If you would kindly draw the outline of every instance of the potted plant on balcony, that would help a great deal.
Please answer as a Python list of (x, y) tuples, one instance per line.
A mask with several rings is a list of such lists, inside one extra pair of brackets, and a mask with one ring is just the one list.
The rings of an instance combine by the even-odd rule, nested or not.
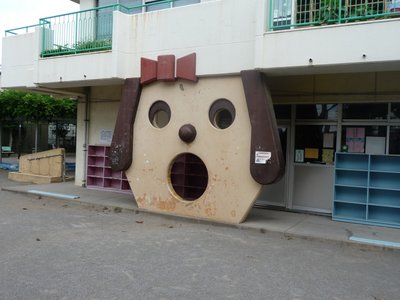
[(319, 10), (317, 16), (316, 16), (320, 24), (325, 24), (338, 23), (340, 19), (341, 18), (345, 16), (345, 6), (340, 2), (343, 0), (321, 0)]

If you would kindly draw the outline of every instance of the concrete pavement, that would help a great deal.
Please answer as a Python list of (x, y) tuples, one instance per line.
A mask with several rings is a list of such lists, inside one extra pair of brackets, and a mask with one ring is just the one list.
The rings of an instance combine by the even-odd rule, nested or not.
[[(253, 208), (245, 222), (237, 225), (220, 224), (223, 226), (235, 227), (243, 230), (253, 230), (265, 233), (272, 233), (282, 235), (287, 237), (326, 241), (345, 245), (385, 250), (389, 249), (396, 250), (400, 250), (400, 229), (382, 227), (332, 221), (331, 217), (266, 209)], [(99, 208), (106, 208), (118, 211), (122, 210), (136, 212), (146, 212), (137, 206), (132, 194), (127, 194), (89, 189), (77, 186), (72, 182), (68, 182), (38, 185), (20, 184), (9, 181), (2, 184), (2, 190), (12, 192), (29, 194), (35, 197), (42, 197), (59, 198)], [(208, 223), (208, 221), (186, 219), (187, 222), (193, 222)], [(186, 218), (165, 215), (165, 218), (179, 218), (183, 220)]]
[(0, 191), (0, 299), (14, 300), (29, 299), (96, 299), (100, 300), (119, 299), (163, 299), (167, 300), (242, 299), (351, 300), (387, 300), (398, 299), (400, 271), (399, 251), (370, 251), (341, 244), (287, 237), (269, 232), (263, 233), (257, 230), (243, 230), (232, 227), (215, 225), (210, 223), (188, 222), (182, 219), (144, 213), (135, 213), (87, 206), (68, 200), (49, 198), (38, 199), (28, 195)]

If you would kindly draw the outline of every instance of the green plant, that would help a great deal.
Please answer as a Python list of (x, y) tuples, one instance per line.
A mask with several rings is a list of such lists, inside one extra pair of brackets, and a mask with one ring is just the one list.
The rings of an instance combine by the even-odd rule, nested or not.
[(355, 0), (350, 0), (347, 11), (346, 18), (347, 18), (354, 21), (366, 19), (374, 18), (386, 12), (385, 11), (384, 2), (382, 1), (367, 1), (362, 3), (358, 2)]
[(345, 8), (343, 4), (342, 6), (341, 0), (321, 0), (319, 10), (316, 17), (321, 24), (331, 23), (335, 23), (339, 21), (341, 17), (345, 16)]
[(66, 45), (63, 46), (59, 45), (55, 45), (55, 48), (42, 51), (42, 57), (57, 56), (71, 54), (87, 52), (91, 52), (111, 49), (112, 45), (112, 38), (107, 38), (109, 39), (105, 39), (86, 41), (82, 41), (78, 42), (72, 46)]
[(101, 40), (82, 41), (79, 42), (74, 45), (74, 49), (78, 51), (81, 50), (92, 50), (105, 47), (111, 47), (112, 43), (112, 40), (110, 39), (99, 39)]

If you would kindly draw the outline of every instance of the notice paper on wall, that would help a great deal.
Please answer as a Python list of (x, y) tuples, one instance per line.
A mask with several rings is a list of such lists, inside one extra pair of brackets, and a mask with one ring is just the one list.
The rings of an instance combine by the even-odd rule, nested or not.
[(113, 133), (113, 131), (111, 130), (101, 129), (100, 132), (100, 144), (107, 144), (105, 145), (111, 144)]
[(295, 154), (295, 162), (304, 162), (304, 150), (302, 149), (296, 149)]
[(366, 146), (365, 153), (370, 154), (385, 154), (386, 142), (386, 141), (385, 137), (381, 137), (367, 136), (366, 139)]
[(332, 149), (323, 149), (322, 152), (322, 162), (326, 163), (327, 164), (333, 164), (334, 152), (334, 150)]
[(326, 148), (333, 148), (334, 146), (334, 133), (324, 133), (323, 136), (323, 147)]
[(256, 151), (255, 154), (255, 163), (258, 164), (265, 164), (271, 159), (272, 153), (270, 152), (260, 151)]
[(305, 158), (308, 159), (318, 159), (319, 157), (319, 149), (317, 148), (305, 148)]
[(365, 128), (358, 128), (353, 127), (349, 128), (346, 128), (346, 144), (348, 147), (348, 152), (355, 153), (364, 153), (365, 141)]

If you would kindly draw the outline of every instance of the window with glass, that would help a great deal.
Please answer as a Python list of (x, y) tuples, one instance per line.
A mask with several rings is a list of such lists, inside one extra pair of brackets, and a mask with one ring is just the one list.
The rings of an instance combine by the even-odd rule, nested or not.
[(174, 7), (176, 7), (188, 5), (193, 4), (200, 3), (200, 0), (175, 0), (173, 4)]
[(333, 164), (336, 145), (337, 125), (296, 125), (295, 132), (295, 162), (300, 163)]
[[(400, 103), (348, 103), (346, 104), (318, 104), (296, 105), (295, 147), (294, 152), (294, 161), (298, 163), (311, 163), (328, 164), (333, 163), (333, 159), (336, 148), (343, 152), (377, 154), (385, 154), (400, 155)], [(336, 139), (338, 133), (340, 140), (340, 145), (336, 146)], [(342, 129), (337, 133), (338, 125)], [(280, 108), (276, 106), (275, 111), (277, 112)], [(341, 112), (342, 118), (338, 119)], [(276, 113), (277, 117), (280, 113)]]
[[(187, 5), (198, 3), (201, 1), (199, 0), (176, 0), (172, 2), (165, 2), (165, 0), (97, 0), (97, 7), (101, 7), (119, 4), (124, 7), (112, 7), (102, 8), (97, 11), (97, 29), (96, 34), (98, 40), (110, 40), (112, 36), (113, 11), (119, 10), (125, 13), (133, 14), (140, 13), (146, 11), (154, 11), (173, 7), (177, 7)], [(143, 6), (147, 4), (149, 6)]]
[(115, 4), (120, 4), (128, 8), (131, 8), (147, 4), (149, 5), (145, 7), (139, 7), (134, 9), (130, 9), (129, 12), (130, 14), (139, 13), (145, 11), (152, 11), (164, 9), (174, 7), (178, 7), (193, 4), (200, 3), (200, 0), (176, 0), (172, 2), (165, 2), (165, 0), (98, 0), (98, 7), (100, 7)]
[(162, 0), (152, 0), (148, 1), (145, 1), (145, 4), (149, 5), (145, 7), (146, 11), (154, 11), (169, 8), (171, 7), (171, 3), (166, 3)]
[(297, 105), (296, 108), (296, 119), (309, 120), (337, 120), (338, 114), (338, 104), (313, 104), (309, 105)]
[(280, 27), (285, 28), (291, 24), (292, 12), (292, 0), (284, 0), (280, 1), (273, 1), (272, 6), (273, 4), (272, 10), (273, 8), (273, 21), (272, 26), (279, 30)]
[(396, 155), (400, 154), (400, 126), (390, 126), (390, 130), (389, 135), (390, 136), (389, 141), (389, 154), (396, 154)]
[[(155, 4), (147, 7), (146, 6), (146, 11), (152, 11), (159, 10), (167, 8), (184, 6), (192, 4), (200, 3), (200, 0), (176, 0), (170, 3), (161, 3), (165, 1), (166, 0), (145, 0), (145, 3), (148, 4)], [(160, 4), (157, 4), (157, 2), (160, 2)]]
[(391, 103), (390, 118), (392, 120), (400, 120), (400, 103)]
[(291, 105), (274, 105), (274, 110), (276, 118), (276, 119), (285, 120), (290, 120), (291, 118)]
[(355, 125), (357, 126), (342, 126), (342, 136), (341, 140), (342, 150), (347, 152), (356, 153), (363, 153), (386, 154), (386, 144), (387, 126), (377, 126), (375, 125), (361, 126)]
[[(109, 8), (104, 8), (97, 10), (97, 29), (96, 33), (97, 37), (97, 40), (102, 40), (111, 39), (112, 35), (112, 22), (113, 12), (115, 9), (115, 7), (107, 7)], [(98, 6), (102, 7), (111, 5), (116, 4), (116, 0), (98, 0)]]
[[(132, 14), (141, 13), (143, 9), (144, 8), (140, 7), (143, 3), (142, 4), (142, 0), (119, 0), (119, 4), (120, 4), (128, 8), (130, 8), (129, 13)], [(139, 7), (132, 9), (132, 7), (137, 7), (135, 6), (139, 6)]]
[[(394, 105), (389, 113), (389, 103), (353, 103), (351, 104), (343, 104), (343, 125), (341, 134), (341, 151), (345, 151), (354, 153), (384, 154), (388, 153), (387, 144), (389, 138), (389, 142), (394, 134), (388, 132), (388, 120), (396, 116), (399, 108)], [(392, 149), (394, 149), (394, 145), (392, 145)]]
[(118, 4), (118, 0), (98, 0), (98, 7), (106, 6), (116, 4)]
[(387, 120), (388, 114), (388, 103), (378, 103), (380, 104), (372, 103), (363, 103), (361, 104), (343, 104), (343, 120), (349, 119), (358, 120)]

